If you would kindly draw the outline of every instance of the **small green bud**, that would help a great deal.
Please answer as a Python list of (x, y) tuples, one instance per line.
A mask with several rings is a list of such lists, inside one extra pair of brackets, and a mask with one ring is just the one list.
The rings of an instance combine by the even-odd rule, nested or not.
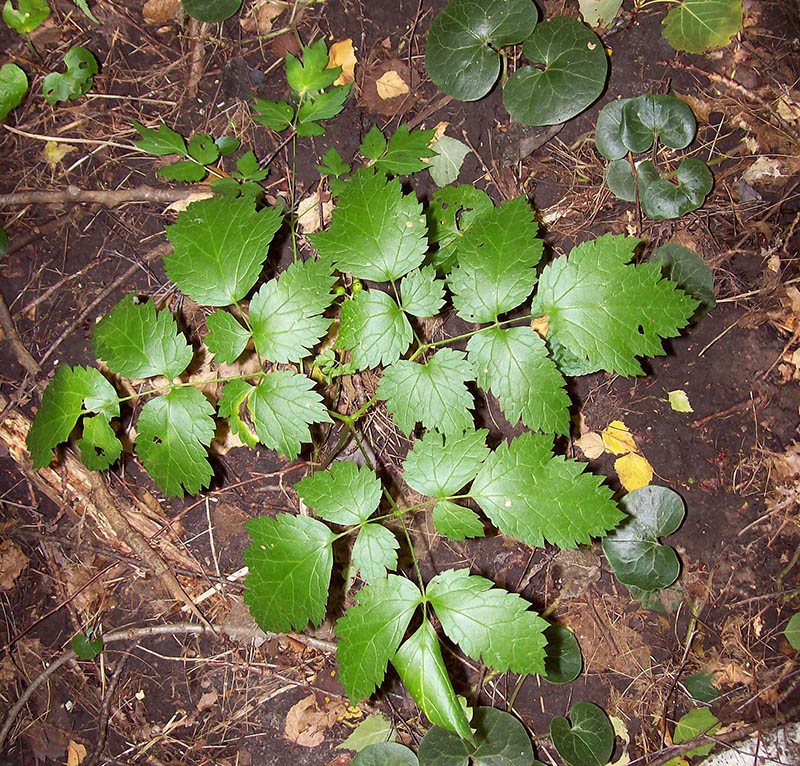
[(361, 280), (355, 279), (354, 278), (352, 286), (352, 290), (353, 294), (358, 294), (362, 289), (362, 285), (360, 281)]

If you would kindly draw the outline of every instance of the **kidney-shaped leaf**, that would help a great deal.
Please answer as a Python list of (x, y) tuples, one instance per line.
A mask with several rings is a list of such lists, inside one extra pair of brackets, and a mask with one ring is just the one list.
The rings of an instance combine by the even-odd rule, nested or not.
[(691, 157), (682, 161), (677, 172), (677, 185), (665, 178), (656, 178), (649, 180), (657, 173), (648, 160), (640, 164), (638, 171), (639, 185), (639, 195), (643, 211), (651, 218), (660, 220), (677, 218), (700, 207), (713, 187), (713, 176), (707, 165), (700, 160)]
[(372, 743), (361, 750), (351, 762), (351, 766), (418, 766), (418, 759), (411, 750), (400, 744), (392, 742)]
[(544, 66), (543, 70), (530, 67), (522, 67), (510, 77), (503, 94), (505, 107), (516, 121), (529, 125), (550, 125), (566, 121), (583, 111), (600, 96), (605, 83), (608, 65), (605, 50), (601, 41), (590, 29), (577, 20), (565, 17), (557, 17), (540, 24), (523, 45), (523, 52), (530, 61)]
[(680, 566), (675, 550), (660, 543), (658, 538), (671, 534), (680, 526), (685, 514), (684, 503), (679, 495), (666, 487), (656, 486), (647, 486), (630, 493), (620, 501), (629, 518), (602, 540), (603, 550), (619, 582), (649, 591), (665, 588), (676, 580), (680, 570)]
[(477, 100), (487, 94), (497, 80), (500, 70), (500, 57), (496, 49), (508, 45), (519, 43), (529, 37), (535, 28), (538, 13), (531, 0), (485, 0), (478, 2), (471, 0), (453, 0), (432, 22), (427, 41), (426, 64), (429, 76), (441, 90), (457, 99), (467, 101)]
[(183, 9), (187, 15), (200, 21), (207, 22), (217, 22), (222, 21), (228, 18), (238, 11), (242, 4), (242, 0), (182, 0)]
[(630, 150), (637, 153), (646, 151), (652, 146), (655, 136), (669, 148), (682, 149), (689, 145), (693, 139), (696, 131), (696, 121), (693, 113), (689, 106), (674, 96), (644, 94), (636, 98), (628, 100), (621, 108), (619, 136), (623, 144)]
[(552, 720), (550, 726), (550, 735), (554, 746), (563, 759), (573, 766), (604, 766), (609, 760), (612, 752), (614, 739), (614, 729), (606, 713), (594, 703), (579, 702), (570, 709), (570, 721), (563, 717), (557, 717)]
[(629, 202), (636, 202), (636, 187), (630, 162), (627, 158), (613, 159), (608, 165), (605, 172), (605, 180), (609, 188), (618, 199)]
[(621, 135), (622, 115), (623, 107), (632, 99), (618, 99), (607, 104), (599, 113), (596, 124), (595, 141), (596, 147), (600, 154), (608, 159), (615, 160), (625, 157), (629, 149), (622, 141)]
[(556, 624), (551, 624), (544, 632), (547, 643), (545, 650), (545, 672), (542, 676), (549, 682), (555, 684), (562, 684), (571, 682), (580, 674), (582, 667), (582, 654), (575, 634), (566, 627)]
[(732, 35), (736, 34), (742, 29), (743, 15), (742, 0), (685, 0), (672, 8), (663, 21), (663, 34), (673, 48), (693, 53), (701, 53), (709, 49), (723, 47), (727, 45)]
[(471, 725), (475, 730), (475, 746), (471, 745), (445, 729), (434, 727), (423, 737), (419, 747), (419, 758), (420, 766), (466, 766), (470, 762), (476, 766), (495, 766), (499, 764), (506, 766), (529, 766), (533, 761), (533, 752), (529, 736), (520, 721), (510, 714), (492, 707), (481, 707), (476, 709)]

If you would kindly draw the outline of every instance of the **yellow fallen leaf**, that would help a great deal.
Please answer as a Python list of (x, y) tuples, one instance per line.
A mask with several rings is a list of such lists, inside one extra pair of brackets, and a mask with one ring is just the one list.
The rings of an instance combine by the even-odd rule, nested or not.
[(384, 100), (394, 98), (409, 93), (409, 86), (400, 76), (395, 70), (386, 71), (376, 82), (378, 96)]
[(694, 411), (689, 401), (687, 394), (682, 390), (673, 390), (668, 393), (669, 402), (670, 406), (673, 411), (685, 413)]
[(67, 144), (63, 144), (55, 142), (47, 142), (42, 152), (43, 159), (52, 167), (55, 167), (63, 158), (67, 154), (75, 150), (75, 147)]
[(588, 432), (583, 434), (580, 438), (575, 441), (575, 445), (580, 448), (586, 458), (591, 459), (598, 459), (605, 451), (605, 449), (601, 435), (595, 432)]
[(334, 85), (343, 85), (354, 81), (354, 71), (357, 61), (352, 41), (353, 40), (349, 38), (332, 44), (329, 51), (329, 57), (328, 68), (333, 68), (338, 66), (342, 67), (342, 71), (334, 82)]
[(606, 450), (617, 455), (621, 455), (631, 452), (636, 452), (637, 448), (635, 442), (631, 433), (627, 426), (622, 421), (616, 420), (610, 423), (602, 432), (602, 437)]
[(437, 142), (441, 138), (445, 135), (446, 130), (450, 123), (445, 121), (441, 121), (433, 128), (434, 134), (428, 146), (431, 146)]
[(68, 759), (68, 766), (80, 766), (80, 765), (86, 757), (87, 753), (86, 747), (79, 743), (77, 743), (70, 739), (68, 743), (68, 749), (67, 753)]
[(642, 487), (649, 485), (653, 477), (653, 471), (652, 467), (646, 459), (642, 455), (634, 453), (629, 453), (615, 460), (614, 467), (624, 488), (629, 492), (631, 492)]

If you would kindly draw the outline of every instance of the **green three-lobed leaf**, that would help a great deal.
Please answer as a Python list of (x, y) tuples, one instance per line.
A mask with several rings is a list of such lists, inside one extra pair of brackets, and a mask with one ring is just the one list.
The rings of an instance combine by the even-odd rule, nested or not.
[(313, 509), (320, 518), (333, 523), (344, 525), (357, 525), (366, 521), (378, 506), (382, 493), (381, 483), (373, 471), (366, 467), (360, 467), (353, 461), (337, 461), (327, 470), (317, 472), (306, 477), (295, 485), (295, 489), (306, 505)]
[(351, 555), (350, 570), (354, 573), (357, 569), (366, 582), (372, 583), (387, 576), (387, 570), (395, 570), (397, 563), (397, 551), (399, 547), (399, 542), (392, 532), (386, 527), (379, 523), (371, 523), (363, 525), (356, 538)]

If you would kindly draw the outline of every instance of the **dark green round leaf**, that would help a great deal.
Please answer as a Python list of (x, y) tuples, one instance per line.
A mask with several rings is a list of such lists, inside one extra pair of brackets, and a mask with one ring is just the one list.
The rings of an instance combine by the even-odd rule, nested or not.
[(214, 141), (219, 150), (220, 155), (225, 156), (238, 149), (240, 145), (240, 141), (233, 136), (221, 136)]
[(467, 101), (477, 100), (488, 93), (497, 80), (500, 70), (500, 57), (496, 49), (521, 42), (530, 36), (536, 25), (538, 12), (531, 0), (452, 0), (433, 21), (428, 35), (426, 51), (426, 66), (430, 77), (441, 90), (457, 99)]
[(684, 503), (680, 496), (669, 488), (651, 485), (635, 490), (621, 499), (621, 505), (629, 517), (602, 540), (602, 548), (618, 580), (624, 584), (650, 591), (665, 588), (677, 579), (680, 569), (680, 564), (674, 549), (660, 543), (658, 538), (672, 534), (680, 525), (685, 515)]
[(191, 17), (204, 22), (217, 22), (222, 21), (230, 17), (238, 11), (242, 4), (242, 0), (182, 0), (183, 10)]
[(418, 766), (418, 759), (410, 749), (398, 743), (388, 742), (370, 744), (360, 751), (351, 762), (351, 766)]
[(701, 303), (693, 317), (695, 321), (715, 307), (715, 293), (712, 272), (701, 256), (693, 250), (674, 243), (666, 243), (653, 252), (649, 259), (661, 263), (662, 274), (676, 284), (683, 290)]
[(188, 151), (192, 158), (203, 165), (207, 165), (216, 161), (220, 155), (220, 149), (209, 134), (197, 133), (192, 136), (187, 145)]
[(76, 655), (81, 659), (90, 660), (98, 656), (103, 651), (103, 642), (102, 637), (98, 636), (92, 639), (81, 633), (74, 635), (71, 641), (71, 646)]
[(579, 702), (570, 709), (570, 721), (563, 717), (557, 717), (552, 720), (550, 726), (550, 735), (554, 746), (563, 759), (573, 766), (604, 766), (609, 760), (612, 753), (614, 740), (614, 729), (606, 713), (599, 706), (586, 702)]
[(620, 159), (626, 156), (628, 149), (622, 141), (621, 135), (622, 113), (623, 107), (632, 99), (619, 99), (608, 104), (601, 110), (597, 118), (595, 140), (596, 148), (602, 156), (612, 160)]
[(544, 678), (551, 683), (562, 684), (571, 682), (580, 674), (582, 667), (582, 654), (576, 636), (566, 627), (557, 624), (553, 624), (543, 632), (547, 640)]
[(731, 36), (741, 31), (743, 20), (743, 5), (741, 0), (684, 0), (671, 8), (663, 22), (663, 34), (673, 48), (693, 53), (701, 53), (709, 49), (724, 47), (729, 43)]
[(669, 148), (682, 149), (689, 145), (695, 136), (696, 122), (693, 112), (686, 104), (673, 96), (645, 94), (625, 102), (621, 110), (620, 137), (622, 143), (631, 151), (637, 153), (646, 151), (652, 146), (655, 136)]
[(549, 125), (564, 122), (583, 111), (600, 96), (605, 83), (608, 65), (605, 50), (601, 41), (590, 29), (577, 20), (565, 17), (557, 17), (540, 24), (523, 45), (523, 53), (532, 63), (544, 65), (544, 70), (525, 66), (513, 73), (505, 87), (503, 96), (505, 107), (514, 119), (526, 125)]
[(605, 179), (609, 188), (616, 197), (627, 202), (635, 202), (636, 198), (635, 184), (630, 162), (627, 158), (611, 160), (608, 165), (605, 172)]
[(703, 673), (698, 673), (690, 676), (685, 679), (684, 684), (688, 692), (694, 699), (702, 702), (711, 703), (715, 701), (719, 696), (719, 690), (715, 687), (713, 676)]
[(22, 101), (28, 89), (28, 81), (25, 73), (18, 65), (11, 63), (6, 63), (0, 69), (0, 120), (4, 119), (10, 111), (19, 105)]
[(467, 766), (470, 762), (475, 766), (530, 766), (533, 760), (533, 752), (529, 736), (524, 726), (511, 714), (489, 707), (481, 707), (476, 709), (471, 725), (475, 732), (475, 743), (474, 747), (454, 734), (439, 727), (433, 727), (421, 741), (419, 749), (419, 766)]
[(643, 211), (651, 218), (660, 220), (677, 218), (700, 207), (713, 187), (713, 175), (705, 163), (695, 158), (686, 158), (680, 165), (677, 172), (677, 185), (666, 179), (660, 178), (651, 182), (642, 190), (642, 175), (639, 171), (640, 191), (639, 195)]

